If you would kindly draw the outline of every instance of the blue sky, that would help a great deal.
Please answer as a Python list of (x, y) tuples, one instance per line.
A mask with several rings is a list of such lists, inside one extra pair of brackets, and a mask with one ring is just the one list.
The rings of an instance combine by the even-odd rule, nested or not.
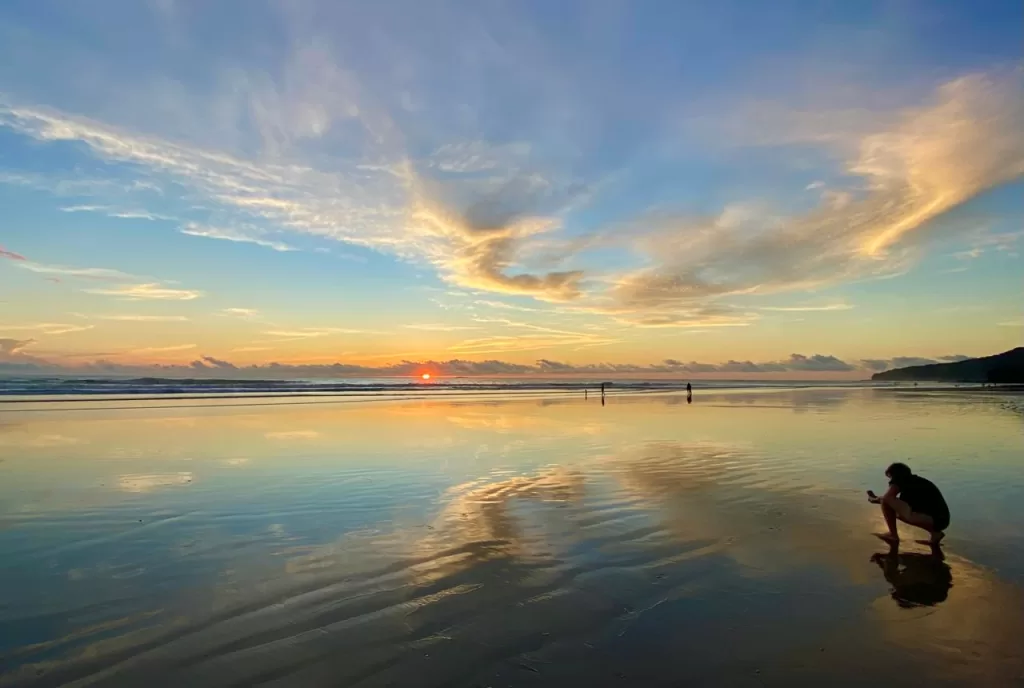
[(706, 375), (745, 370), (783, 376), (860, 376), (893, 362), (994, 353), (1020, 344), (1024, 328), (1021, 249), (1024, 236), (1024, 80), (1019, 46), (1024, 9), (1019, 2), (411, 2), (100, 0), (90, 3), (12, 1), (0, 7), (0, 363), (8, 370), (181, 370), (205, 356), (191, 371), (281, 363), (310, 371), (337, 362), (368, 372), (402, 371), (456, 359), (473, 362), (478, 372), (545, 370), (541, 360), (585, 373), (599, 367)]

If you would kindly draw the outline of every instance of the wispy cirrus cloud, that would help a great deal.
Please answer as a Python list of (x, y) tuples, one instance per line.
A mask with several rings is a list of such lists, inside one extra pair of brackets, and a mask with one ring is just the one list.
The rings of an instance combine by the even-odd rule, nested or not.
[(193, 300), (199, 298), (203, 295), (202, 291), (174, 288), (165, 286), (158, 283), (145, 283), (141, 284), (129, 284), (114, 286), (107, 288), (84, 289), (86, 293), (109, 296), (113, 296), (129, 300)]
[(174, 345), (138, 348), (131, 351), (132, 354), (147, 354), (170, 353), (190, 350), (197, 348), (197, 344), (182, 344), (178, 345)]
[(786, 312), (822, 312), (845, 311), (853, 309), (855, 306), (845, 303), (833, 303), (835, 304), (794, 306), (778, 307), (762, 307), (759, 309), (763, 311)]
[(564, 347), (568, 347), (576, 350), (619, 343), (619, 339), (588, 331), (577, 331), (550, 327), (502, 318), (486, 318), (476, 317), (475, 321), (484, 324), (503, 327), (511, 331), (507, 334), (500, 334), (463, 340), (450, 348), (452, 352), (463, 355), (483, 355)]
[(134, 314), (118, 314), (116, 315), (105, 315), (95, 316), (102, 320), (129, 322), (184, 322), (189, 320), (188, 316), (180, 315), (156, 315)]
[(203, 296), (201, 291), (184, 289), (168, 286), (162, 283), (114, 269), (43, 264), (32, 261), (25, 260), (14, 263), (20, 268), (45, 276), (48, 280), (62, 283), (64, 279), (71, 279), (115, 283), (112, 287), (91, 287), (82, 290), (87, 293), (120, 297), (135, 300), (192, 300)]
[(475, 304), (482, 306), (504, 310), (509, 310), (523, 312), (537, 312), (541, 309), (512, 304), (501, 301), (483, 299), (479, 299), (474, 301)]
[(222, 309), (221, 313), (224, 315), (242, 318), (252, 318), (259, 315), (259, 310), (251, 308), (232, 307), (228, 308)]
[(315, 327), (311, 328), (275, 329), (262, 332), (267, 336), (282, 338), (286, 340), (293, 340), (324, 337), (332, 335), (357, 335), (380, 334), (376, 331), (351, 328), (327, 327)]
[(69, 213), (82, 212), (88, 212), (101, 213), (109, 217), (121, 219), (143, 219), (153, 221), (161, 220), (166, 221), (175, 221), (173, 217), (144, 210), (134, 209), (123, 209), (111, 206), (99, 205), (82, 204), (61, 207), (61, 211)]
[(263, 238), (252, 230), (245, 231), (236, 229), (205, 226), (191, 223), (179, 231), (184, 235), (216, 239), (239, 243), (248, 243), (272, 249), (279, 252), (287, 252), (299, 250), (286, 243)]
[(30, 261), (18, 262), (18, 266), (29, 271), (45, 275), (78, 278), (90, 280), (119, 281), (138, 279), (133, 276), (118, 270), (103, 268), (88, 267), (84, 268), (69, 266), (42, 264)]
[(64, 323), (30, 323), (28, 324), (0, 325), (0, 329), (8, 331), (30, 331), (37, 332), (43, 335), (58, 335), (85, 331), (93, 329), (93, 325), (70, 324)]
[(25, 257), (20, 254), (10, 251), (4, 249), (0, 246), (0, 258), (5, 258), (10, 260), (19, 261), (28, 261)]
[(422, 331), (437, 332), (460, 331), (475, 330), (480, 328), (473, 326), (455, 325), (451, 325), (443, 323), (421, 323), (419, 324), (408, 324), (403, 326), (404, 328)]

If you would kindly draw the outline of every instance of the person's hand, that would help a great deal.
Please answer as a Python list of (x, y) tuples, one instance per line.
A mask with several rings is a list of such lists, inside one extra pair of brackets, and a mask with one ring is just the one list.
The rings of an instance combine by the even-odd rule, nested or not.
[(872, 490), (868, 490), (867, 493), (868, 497), (868, 501), (874, 504), (877, 504), (881, 502), (881, 500)]

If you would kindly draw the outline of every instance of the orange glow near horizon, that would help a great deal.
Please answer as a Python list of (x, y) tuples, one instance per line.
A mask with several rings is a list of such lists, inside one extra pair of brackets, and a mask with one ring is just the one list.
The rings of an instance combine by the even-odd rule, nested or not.
[(430, 380), (431, 376), (429, 373), (423, 373), (421, 376), (421, 378), (425, 381)]

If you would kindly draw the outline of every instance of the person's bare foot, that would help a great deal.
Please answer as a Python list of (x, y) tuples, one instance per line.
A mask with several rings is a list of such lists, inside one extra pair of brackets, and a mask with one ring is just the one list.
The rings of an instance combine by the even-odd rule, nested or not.
[(875, 533), (876, 537), (892, 545), (898, 545), (900, 541), (899, 537), (895, 535), (888, 533)]

